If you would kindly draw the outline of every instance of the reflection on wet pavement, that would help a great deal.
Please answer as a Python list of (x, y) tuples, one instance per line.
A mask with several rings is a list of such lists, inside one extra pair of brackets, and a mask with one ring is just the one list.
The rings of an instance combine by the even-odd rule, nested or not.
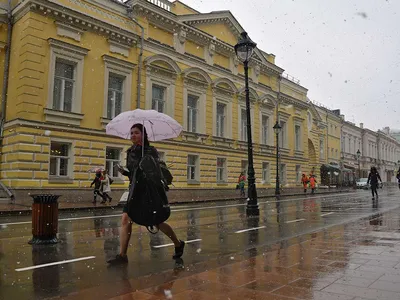
[[(110, 267), (104, 262), (119, 252), (119, 229), (120, 219), (99, 214), (98, 218), (82, 219), (60, 222), (59, 235), (61, 243), (50, 246), (33, 246), (26, 244), (30, 237), (30, 224), (19, 224), (3, 226), (0, 232), (0, 299), (217, 299), (352, 299), (400, 299), (400, 227), (398, 190), (389, 190), (373, 203), (368, 194), (361, 192), (339, 197), (320, 196), (297, 199), (265, 202), (260, 205), (260, 218), (245, 218), (245, 205), (232, 205), (205, 210), (195, 209), (176, 210), (169, 221), (181, 239), (194, 242), (187, 244), (183, 258), (176, 261), (171, 260), (173, 246), (168, 246), (171, 240), (160, 234), (152, 235), (144, 228), (134, 226), (129, 251), (129, 265)], [(81, 261), (16, 272), (15, 269), (78, 258), (88, 258)]]

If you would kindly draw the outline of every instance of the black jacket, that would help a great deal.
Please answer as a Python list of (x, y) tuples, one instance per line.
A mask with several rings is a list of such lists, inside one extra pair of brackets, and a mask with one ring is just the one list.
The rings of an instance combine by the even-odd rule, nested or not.
[(381, 177), (380, 177), (379, 173), (369, 173), (367, 184), (370, 183), (372, 185), (376, 185), (378, 184), (378, 180), (382, 182)]
[[(142, 157), (142, 146), (138, 145), (138, 146), (133, 145), (135, 146), (133, 146), (127, 150), (127, 156), (126, 165), (127, 171), (123, 171), (123, 175), (129, 177), (130, 183), (131, 184), (137, 180), (140, 170), (139, 168), (139, 164)], [(145, 146), (145, 154), (149, 154), (154, 157), (156, 161), (159, 161), (159, 156), (157, 151), (155, 147), (151, 146), (147, 146), (146, 148)]]

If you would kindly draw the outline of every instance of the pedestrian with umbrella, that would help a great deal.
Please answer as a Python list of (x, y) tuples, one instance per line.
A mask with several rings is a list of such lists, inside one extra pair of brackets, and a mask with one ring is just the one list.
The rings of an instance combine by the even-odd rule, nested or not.
[(178, 239), (172, 228), (165, 221), (170, 217), (170, 210), (166, 194), (166, 187), (160, 166), (158, 153), (155, 147), (150, 145), (149, 140), (154, 141), (160, 141), (165, 139), (178, 137), (182, 130), (182, 126), (172, 118), (166, 115), (153, 110), (145, 110), (138, 109), (121, 113), (108, 124), (106, 128), (106, 133), (127, 139), (128, 137), (132, 142), (132, 147), (128, 149), (127, 154), (126, 168), (119, 166), (119, 172), (128, 177), (130, 181), (129, 193), (127, 203), (123, 209), (120, 239), (120, 252), (115, 258), (108, 261), (111, 264), (128, 264), (127, 251), (132, 230), (132, 223), (145, 226), (152, 233), (154, 233), (154, 228), (161, 231), (171, 239), (175, 246), (174, 260), (180, 258), (183, 254), (185, 243)]

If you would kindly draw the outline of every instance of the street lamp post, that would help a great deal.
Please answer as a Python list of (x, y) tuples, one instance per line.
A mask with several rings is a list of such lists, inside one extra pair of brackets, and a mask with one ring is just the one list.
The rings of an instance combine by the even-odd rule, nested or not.
[(355, 154), (357, 154), (358, 166), (358, 177), (360, 180), (361, 176), (360, 163), (360, 159), (361, 153), (359, 149), (358, 149), (357, 153)]
[(238, 58), (244, 64), (245, 78), (245, 93), (246, 105), (247, 127), (248, 156), (248, 195), (247, 210), (246, 208), (247, 215), (255, 216), (259, 216), (259, 211), (255, 181), (255, 174), (253, 162), (253, 147), (252, 143), (251, 120), (249, 90), (248, 67), (248, 63), (253, 53), (253, 51), (256, 45), (248, 36), (246, 32), (241, 32), (241, 38), (235, 46), (235, 51)]
[(276, 135), (276, 180), (275, 195), (280, 195), (280, 187), (279, 168), (279, 134), (282, 128), (277, 120), (273, 128)]

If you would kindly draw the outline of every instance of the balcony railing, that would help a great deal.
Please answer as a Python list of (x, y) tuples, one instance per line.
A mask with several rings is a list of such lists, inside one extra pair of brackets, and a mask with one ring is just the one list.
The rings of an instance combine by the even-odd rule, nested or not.
[(168, 11), (171, 11), (171, 3), (167, 0), (146, 0), (151, 3)]

